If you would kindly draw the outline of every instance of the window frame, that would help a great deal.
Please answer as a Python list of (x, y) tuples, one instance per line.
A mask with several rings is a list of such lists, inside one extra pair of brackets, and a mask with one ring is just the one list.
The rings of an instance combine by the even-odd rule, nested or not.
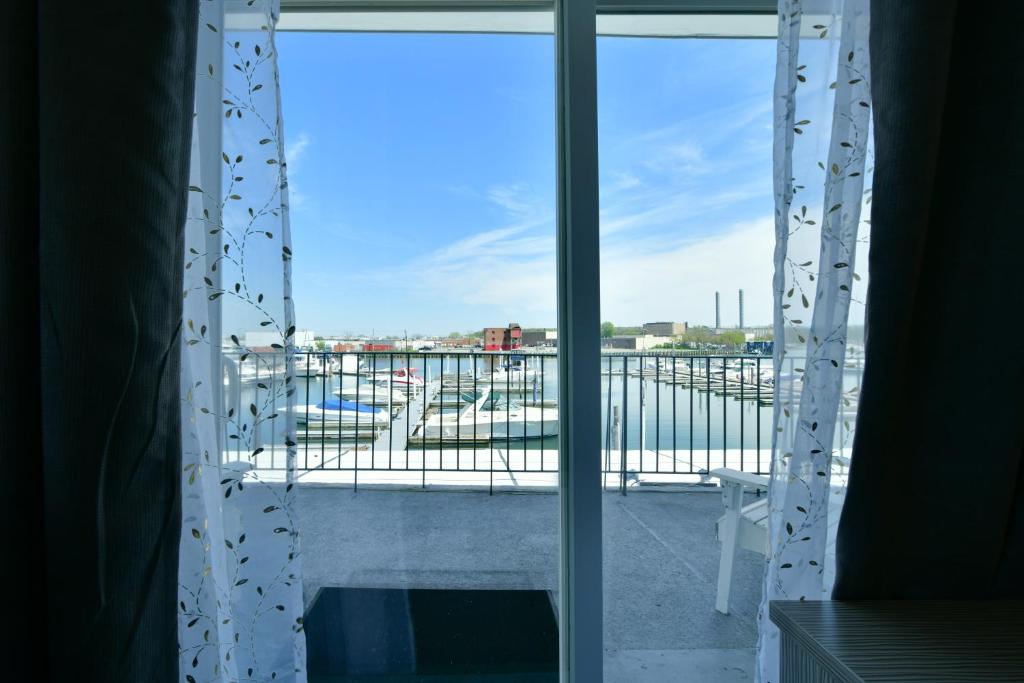
[(575, 683), (603, 681), (603, 536), (601, 466), (600, 333), (600, 268), (597, 108), (596, 17), (595, 0), (555, 0), (556, 107), (557, 111), (557, 172), (556, 227), (559, 436), (559, 470), (560, 544), (559, 639), (560, 681)]
[(553, 11), (556, 71), (557, 168), (556, 241), (559, 408), (559, 497), (560, 517), (559, 640), (560, 680), (564, 683), (590, 683), (603, 680), (603, 542), (601, 469), (600, 400), (600, 273), (596, 43), (598, 15), (777, 15), (777, 0), (280, 0), (282, 13), (355, 12), (394, 12)]

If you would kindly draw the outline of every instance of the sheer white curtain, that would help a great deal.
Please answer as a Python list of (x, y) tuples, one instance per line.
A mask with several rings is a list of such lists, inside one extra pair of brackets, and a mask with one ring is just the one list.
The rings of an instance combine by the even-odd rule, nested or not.
[(179, 604), (180, 671), (182, 681), (305, 681), (305, 644), (298, 530), (294, 505), (293, 474), (295, 441), (292, 352), (294, 317), (290, 288), (291, 262), (286, 171), (274, 33), (278, 9), (273, 0), (200, 0), (195, 119), (188, 223), (186, 227), (182, 370), (183, 487)]
[(768, 600), (810, 600), (829, 599), (833, 582), (835, 532), (843, 499), (847, 459), (857, 402), (861, 363), (864, 279), (856, 273), (857, 260), (867, 255), (866, 204), (870, 197), (869, 0), (780, 0), (777, 74), (774, 95), (774, 171), (776, 239), (774, 289), (775, 426), (769, 500), (769, 548), (759, 620), (758, 680), (778, 681), (778, 632), (768, 621)]

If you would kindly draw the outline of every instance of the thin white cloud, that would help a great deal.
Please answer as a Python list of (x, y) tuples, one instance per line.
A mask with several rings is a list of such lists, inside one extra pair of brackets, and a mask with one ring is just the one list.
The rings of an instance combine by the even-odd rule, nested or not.
[[(667, 242), (653, 235), (602, 249), (601, 270), (602, 317), (623, 324), (635, 324), (657, 319), (667, 319), (712, 325), (714, 291), (722, 292), (724, 324), (737, 324), (736, 290), (744, 288), (747, 324), (766, 324), (771, 320), (774, 231), (771, 216), (753, 221), (732, 224), (717, 234), (700, 238)], [(420, 300), (443, 301), (447, 307), (487, 307), (494, 317), (520, 320), (526, 324), (549, 325), (554, 324), (556, 299), (554, 238), (550, 236), (524, 236), (514, 231), (506, 233), (489, 230), (480, 249), (474, 249), (464, 240), (421, 259), (408, 274), (416, 286), (407, 294)]]
[(654, 172), (694, 176), (704, 175), (714, 170), (716, 165), (708, 161), (702, 147), (693, 141), (682, 140), (676, 143), (655, 145), (654, 149), (647, 151), (647, 158), (641, 162), (642, 166)]
[(668, 149), (673, 156), (681, 161), (695, 163), (704, 162), (704, 153), (700, 146), (692, 142), (686, 142), (671, 146)]
[(638, 176), (631, 172), (627, 171), (613, 171), (608, 174), (610, 178), (600, 186), (600, 191), (603, 196), (633, 189), (641, 186), (642, 182)]
[[(493, 255), (509, 257), (527, 255), (532, 252), (528, 249), (524, 251), (524, 247), (533, 244), (533, 238), (522, 239), (522, 234), (546, 224), (552, 225), (553, 217), (530, 220), (500, 228), (483, 231), (455, 241), (427, 256), (427, 261), (438, 263), (454, 263), (468, 259), (478, 259)], [(551, 238), (553, 241), (553, 229)]]
[[(669, 187), (662, 187), (659, 191), (646, 193), (604, 208), (601, 215), (601, 231), (603, 239), (625, 231), (649, 230), (656, 227), (664, 227), (677, 236), (682, 230), (682, 226), (711, 213), (739, 203), (763, 197), (770, 201), (770, 188), (764, 180), (748, 184), (730, 186), (723, 190), (705, 194), (694, 192), (678, 192)], [(771, 204), (766, 204), (765, 209), (769, 209)]]
[(682, 119), (672, 124), (623, 139), (617, 145), (626, 148), (634, 148), (639, 145), (660, 144), (671, 144), (680, 140), (694, 141), (699, 139), (702, 148), (707, 149), (733, 137), (737, 133), (747, 130), (759, 119), (769, 117), (772, 111), (772, 103), (770, 99), (759, 97), (723, 107), (702, 110), (699, 114)]
[(635, 324), (659, 318), (701, 324), (714, 324), (714, 292), (721, 291), (723, 324), (738, 324), (738, 289), (745, 289), (745, 323), (750, 324), (768, 323), (771, 319), (774, 230), (774, 219), (769, 216), (754, 221), (735, 223), (717, 234), (667, 245), (657, 237), (625, 243), (602, 250), (601, 269), (602, 318), (622, 324)]
[(525, 187), (521, 184), (494, 185), (487, 190), (487, 199), (512, 214), (521, 215), (532, 213), (535, 209), (535, 203), (526, 198)]
[(287, 164), (288, 188), (288, 200), (290, 209), (298, 209), (306, 205), (308, 198), (298, 187), (296, 180), (300, 166), (300, 162), (311, 142), (310, 138), (305, 132), (301, 132), (285, 145), (285, 160)]
[(285, 158), (291, 172), (295, 172), (297, 163), (304, 154), (311, 141), (309, 136), (306, 132), (301, 132), (285, 145)]

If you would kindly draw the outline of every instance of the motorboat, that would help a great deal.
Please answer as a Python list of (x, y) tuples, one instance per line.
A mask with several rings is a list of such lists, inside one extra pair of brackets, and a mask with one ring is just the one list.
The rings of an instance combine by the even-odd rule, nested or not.
[(299, 377), (325, 377), (333, 375), (336, 372), (333, 366), (332, 359), (323, 354), (311, 354), (299, 354), (295, 356), (294, 365), (295, 375)]
[(254, 357), (245, 361), (224, 357), (224, 364), (225, 372), (223, 382), (225, 386), (230, 386), (234, 381), (241, 385), (253, 384), (259, 381), (269, 382), (273, 374), (273, 367), (260, 367), (260, 361)]
[(318, 403), (295, 407), (296, 422), (301, 425), (321, 425), (325, 427), (336, 426), (359, 426), (384, 428), (390, 424), (390, 415), (386, 409), (339, 398), (332, 398)]
[(422, 389), (424, 385), (424, 379), (417, 372), (416, 368), (399, 368), (391, 372), (383, 372), (379, 371), (374, 374), (373, 382), (379, 387), (398, 389), (409, 391), (411, 390), (418, 391)]
[(516, 361), (511, 363), (505, 363), (499, 366), (493, 368), (491, 372), (485, 373), (481, 376), (480, 381), (489, 383), (493, 382), (496, 386), (500, 384), (513, 384), (527, 382), (531, 382), (543, 374), (542, 372), (528, 367), (521, 361)]
[(335, 397), (350, 401), (354, 401), (368, 405), (387, 406), (389, 402), (393, 405), (404, 405), (409, 401), (405, 393), (396, 388), (389, 389), (383, 386), (376, 386), (371, 383), (357, 386), (346, 386), (332, 391)]
[(359, 375), (373, 372), (372, 371), (365, 359), (361, 359), (358, 355), (350, 353), (345, 353), (331, 358), (331, 366), (332, 370), (335, 374), (352, 375)]
[(557, 436), (559, 413), (557, 408), (526, 406), (514, 399), (493, 394), (486, 388), (476, 395), (476, 400), (457, 412), (435, 413), (428, 418), (421, 432), (426, 439), (504, 439), (517, 440)]

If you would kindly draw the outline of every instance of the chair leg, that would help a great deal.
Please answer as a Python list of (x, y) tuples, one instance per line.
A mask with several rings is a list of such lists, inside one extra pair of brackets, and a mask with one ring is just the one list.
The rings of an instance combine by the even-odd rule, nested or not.
[(720, 532), (722, 544), (715, 606), (716, 610), (723, 614), (729, 614), (729, 601), (731, 589), (733, 567), (738, 548), (738, 533), (742, 508), (742, 497), (743, 487), (738, 484), (727, 482), (723, 484), (723, 501), (726, 512)]

